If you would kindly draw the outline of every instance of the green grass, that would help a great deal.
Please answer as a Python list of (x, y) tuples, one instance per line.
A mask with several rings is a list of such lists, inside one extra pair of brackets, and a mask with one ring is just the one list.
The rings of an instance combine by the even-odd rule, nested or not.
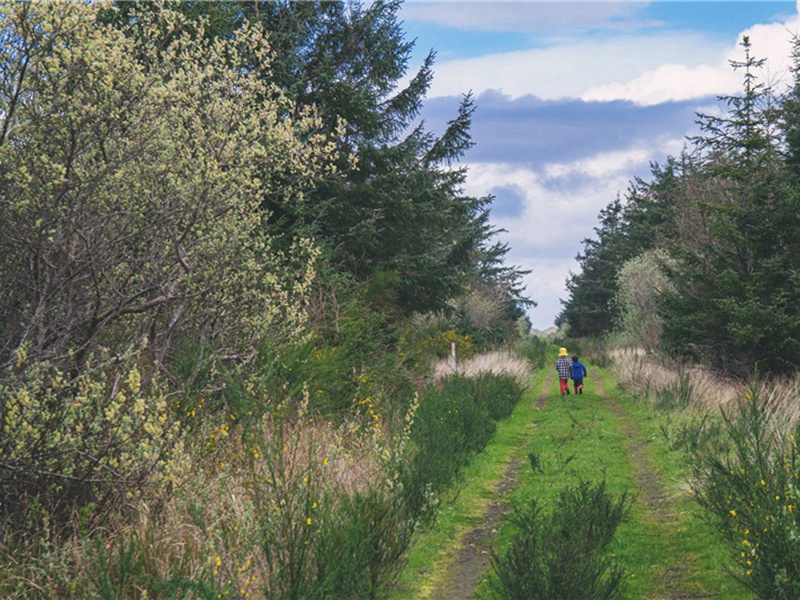
[[(510, 498), (517, 504), (535, 499), (549, 509), (563, 488), (583, 480), (605, 481), (611, 494), (639, 493), (629, 517), (620, 527), (609, 549), (625, 572), (625, 598), (668, 598), (682, 592), (735, 600), (754, 597), (736, 583), (724, 568), (729, 556), (721, 540), (702, 519), (689, 490), (686, 462), (680, 453), (670, 449), (660, 430), (667, 416), (619, 391), (612, 373), (587, 364), (590, 373), (583, 395), (561, 397), (549, 355), (544, 368), (533, 376), (530, 387), (508, 420), (500, 422), (493, 440), (466, 470), (463, 483), (443, 503), (440, 516), (432, 526), (416, 535), (395, 599), (429, 597), (458, 548), (459, 536), (470, 529), (494, 498), (492, 492), (513, 458), (522, 459), (519, 484)], [(514, 532), (506, 525), (500, 529), (494, 545), (497, 550), (506, 546)], [(650, 473), (656, 476), (651, 490), (641, 481)], [(529, 454), (535, 457), (541, 468), (535, 472), (530, 466)], [(490, 597), (485, 581), (478, 590), (481, 597)], [(536, 405), (540, 398), (547, 403), (541, 410)]]
[(440, 514), (432, 526), (418, 532), (406, 560), (406, 566), (400, 578), (397, 591), (391, 596), (397, 600), (426, 597), (436, 585), (448, 559), (452, 557), (458, 546), (458, 536), (474, 526), (494, 497), (494, 489), (501, 480), (510, 462), (534, 435), (534, 418), (539, 411), (535, 405), (536, 395), (532, 392), (541, 386), (542, 372), (533, 378), (525, 395), (515, 408), (510, 418), (499, 422), (491, 442), (464, 471), (462, 481), (443, 498)]

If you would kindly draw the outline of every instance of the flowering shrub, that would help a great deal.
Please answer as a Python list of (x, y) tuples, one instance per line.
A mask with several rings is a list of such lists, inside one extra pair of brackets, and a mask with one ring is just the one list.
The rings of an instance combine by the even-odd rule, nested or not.
[(451, 350), (451, 344), (455, 344), (458, 359), (462, 359), (470, 357), (474, 355), (476, 351), (475, 346), (468, 335), (463, 335), (452, 329), (441, 331), (432, 334), (421, 342), (420, 346), (423, 352), (440, 359), (450, 356)]
[[(121, 364), (111, 374), (98, 370), (88, 372), (71, 381), (61, 372), (38, 365), (26, 369), (18, 384), (0, 386), (0, 500), (3, 519), (23, 515), (32, 502), (55, 516), (68, 514), (71, 510), (92, 505), (98, 507), (107, 505), (110, 501), (137, 496), (152, 477), (160, 484), (177, 481), (183, 476), (182, 447), (178, 425), (168, 418), (167, 401), (156, 383), (144, 390), (136, 364)], [(27, 527), (25, 520), (13, 520), (15, 526)]]
[(799, 428), (791, 435), (783, 435), (759, 400), (759, 386), (753, 385), (738, 404), (738, 411), (723, 413), (723, 427), (711, 443), (694, 443), (688, 446), (694, 470), (696, 495), (699, 503), (714, 515), (716, 525), (728, 541), (741, 583), (762, 598), (796, 598), (800, 593), (800, 483), (800, 450), (798, 446)]

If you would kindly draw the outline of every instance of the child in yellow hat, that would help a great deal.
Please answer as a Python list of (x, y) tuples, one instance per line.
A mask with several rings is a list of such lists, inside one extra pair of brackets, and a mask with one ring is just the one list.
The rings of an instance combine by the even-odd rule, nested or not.
[(556, 361), (555, 367), (559, 377), (560, 388), (562, 396), (570, 393), (569, 386), (569, 381), (572, 371), (572, 364), (567, 352), (566, 348), (560, 348), (558, 357)]

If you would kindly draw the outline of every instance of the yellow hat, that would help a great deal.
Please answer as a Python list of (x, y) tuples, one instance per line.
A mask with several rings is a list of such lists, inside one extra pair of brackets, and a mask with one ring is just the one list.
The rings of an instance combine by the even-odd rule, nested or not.
[(567, 352), (566, 348), (560, 348), (559, 351), (559, 356), (567, 356), (568, 353)]

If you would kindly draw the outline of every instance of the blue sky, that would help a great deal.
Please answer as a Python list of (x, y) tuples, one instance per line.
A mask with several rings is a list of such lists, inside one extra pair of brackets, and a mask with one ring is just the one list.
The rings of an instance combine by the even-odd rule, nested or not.
[(465, 192), (479, 196), (493, 193), (492, 223), (508, 231), (500, 238), (510, 245), (509, 262), (532, 271), (526, 278), (527, 294), (539, 304), (528, 312), (535, 328), (543, 329), (552, 325), (566, 295), (565, 280), (580, 268), (574, 257), (583, 249), (582, 240), (593, 236), (599, 211), (625, 191), (634, 177), (648, 177), (651, 163), (680, 153), (695, 130), (696, 113), (717, 111), (717, 96), (738, 93), (742, 78), (729, 67), (729, 61), (740, 59), (742, 35), (750, 36), (755, 57), (768, 59), (761, 76), (778, 89), (786, 84), (792, 33), (800, 33), (797, 3), (748, 1), (680, 2), (665, 0), (650, 2), (435, 2), (407, 0), (400, 13), (408, 37), (416, 41), (412, 72), (431, 48), (437, 52), (433, 83), (422, 114), (432, 131), (440, 131), (454, 114), (462, 93), (473, 92), (476, 104), (472, 133), (476, 145), (464, 158), (469, 171)]

